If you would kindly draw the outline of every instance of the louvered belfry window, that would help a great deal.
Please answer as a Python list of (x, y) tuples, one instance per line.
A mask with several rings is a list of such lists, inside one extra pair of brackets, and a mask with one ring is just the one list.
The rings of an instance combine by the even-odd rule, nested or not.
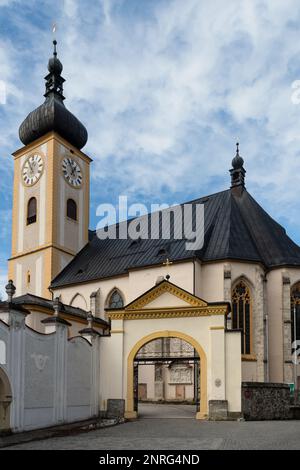
[(27, 225), (29, 225), (36, 222), (37, 218), (37, 202), (35, 197), (33, 197), (29, 199), (27, 209)]
[(241, 280), (234, 288), (232, 294), (232, 329), (242, 329), (241, 341), (242, 340), (241, 348), (242, 354), (251, 354), (251, 299), (250, 290), (246, 284)]
[(67, 202), (67, 217), (71, 219), (76, 221), (77, 219), (77, 207), (76, 202), (72, 199), (68, 199)]

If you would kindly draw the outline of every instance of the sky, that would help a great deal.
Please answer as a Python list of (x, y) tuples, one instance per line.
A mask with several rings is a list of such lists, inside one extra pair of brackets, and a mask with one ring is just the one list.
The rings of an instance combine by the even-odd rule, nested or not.
[(130, 203), (180, 203), (230, 187), (229, 169), (235, 153), (235, 141), (240, 141), (240, 153), (245, 161), (247, 189), (272, 217), (285, 227), (290, 237), (300, 244), (299, 192), (300, 180), (300, 81), (300, 2), (296, 0), (142, 0), (27, 0), (0, 0), (0, 293), (7, 280), (7, 259), (10, 253), (13, 165), (11, 153), (22, 146), (17, 129), (27, 114), (43, 102), (44, 84), (48, 59), (52, 53), (52, 23), (57, 23), (58, 56), (63, 64), (65, 105), (85, 124), (89, 134), (89, 140), (83, 151), (92, 157), (91, 182), (90, 227), (94, 229), (97, 223), (96, 208), (101, 203), (118, 203), (118, 195), (127, 195)]

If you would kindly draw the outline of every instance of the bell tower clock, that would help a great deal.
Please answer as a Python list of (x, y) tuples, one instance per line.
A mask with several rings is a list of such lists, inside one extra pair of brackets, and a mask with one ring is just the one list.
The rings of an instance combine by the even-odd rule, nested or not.
[(83, 125), (64, 105), (62, 67), (56, 53), (56, 41), (54, 41), (54, 52), (48, 63), (48, 73), (46, 77), (46, 90), (44, 103), (28, 115), (21, 125), (19, 131), (20, 138), (24, 146), (13, 154), (14, 160), (14, 177), (12, 227), (12, 252), (9, 261), (9, 278), (14, 280), (17, 290), (17, 295), (28, 293), (47, 298), (51, 298), (49, 287), (52, 280), (74, 257), (88, 241), (89, 211), (89, 165), (92, 160), (81, 150), (87, 141), (87, 131)]

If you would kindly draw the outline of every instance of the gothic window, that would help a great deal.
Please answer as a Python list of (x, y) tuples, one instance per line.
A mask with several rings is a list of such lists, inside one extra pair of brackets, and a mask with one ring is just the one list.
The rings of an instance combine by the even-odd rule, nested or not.
[(68, 199), (67, 202), (67, 217), (76, 221), (77, 219), (77, 207), (76, 202), (72, 199)]
[(111, 308), (122, 308), (124, 305), (123, 299), (119, 292), (116, 290), (114, 290), (111, 295), (109, 301), (108, 307)]
[(36, 222), (37, 218), (37, 202), (35, 197), (33, 197), (29, 199), (27, 209), (27, 225), (29, 225)]
[(242, 340), (241, 348), (242, 354), (251, 354), (251, 299), (250, 290), (246, 284), (242, 281), (240, 281), (233, 290), (232, 295), (232, 329), (242, 329), (241, 341)]
[(299, 282), (292, 287), (291, 292), (291, 335), (292, 343), (295, 339), (294, 334), (295, 330), (294, 325), (294, 317), (296, 320), (296, 339), (300, 341), (300, 282)]

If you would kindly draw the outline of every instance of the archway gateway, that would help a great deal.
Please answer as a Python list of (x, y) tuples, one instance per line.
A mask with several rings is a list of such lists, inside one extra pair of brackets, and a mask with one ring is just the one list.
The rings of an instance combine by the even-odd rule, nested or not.
[(109, 343), (105, 343), (104, 356), (110, 357), (110, 362), (102, 361), (102, 371), (109, 379), (102, 386), (102, 400), (105, 406), (108, 402), (121, 415), (125, 414), (125, 418), (132, 419), (137, 417), (134, 400), (134, 364), (138, 351), (145, 345), (153, 340), (160, 338), (178, 338), (190, 344), (200, 358), (200, 371), (198, 377), (200, 381), (200, 407), (196, 414), (196, 419), (204, 419), (208, 417), (215, 419), (226, 419), (233, 416), (239, 416), (241, 412), (241, 344), (240, 331), (228, 331), (226, 327), (226, 317), (231, 308), (227, 302), (209, 303), (165, 279), (122, 308), (106, 308), (107, 316), (111, 321), (111, 335)]
[(0, 433), (6, 432), (10, 430), (10, 407), (12, 399), (12, 393), (10, 384), (7, 376), (3, 369), (0, 366)]
[(177, 331), (159, 331), (146, 336), (136, 343), (136, 344), (128, 356), (127, 377), (127, 393), (126, 416), (128, 418), (134, 418), (138, 417), (136, 402), (137, 398), (135, 368), (135, 364), (137, 361), (136, 357), (141, 348), (153, 340), (161, 338), (176, 338), (181, 339), (190, 344), (194, 348), (198, 355), (198, 358), (193, 358), (196, 362), (200, 361), (200, 368), (198, 368), (198, 379), (200, 383), (197, 400), (198, 408), (196, 412), (196, 419), (203, 419), (207, 417), (207, 361), (205, 353), (200, 344), (192, 337), (184, 333)]

